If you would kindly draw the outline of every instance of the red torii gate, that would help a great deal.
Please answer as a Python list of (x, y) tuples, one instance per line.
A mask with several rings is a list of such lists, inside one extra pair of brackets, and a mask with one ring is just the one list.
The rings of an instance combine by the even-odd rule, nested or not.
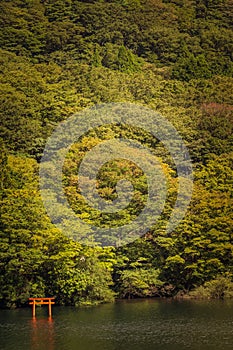
[(52, 317), (52, 305), (55, 304), (54, 299), (56, 298), (52, 297), (48, 297), (46, 298), (29, 298), (29, 305), (32, 305), (32, 316), (35, 317), (36, 315), (36, 305), (48, 305), (49, 318), (50, 317)]

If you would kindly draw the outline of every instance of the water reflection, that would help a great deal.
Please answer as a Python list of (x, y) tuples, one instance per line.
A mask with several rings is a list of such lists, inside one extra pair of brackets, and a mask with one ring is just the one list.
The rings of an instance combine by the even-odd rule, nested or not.
[(31, 335), (30, 340), (31, 338), (31, 350), (42, 350), (44, 344), (44, 349), (49, 350), (55, 350), (54, 326), (54, 322), (52, 318), (53, 317), (39, 319), (34, 317), (30, 320)]
[(140, 301), (123, 301), (113, 304), (89, 308), (54, 307), (53, 319), (48, 319), (46, 310), (38, 308), (36, 320), (31, 318), (31, 309), (11, 310), (0, 310), (0, 350), (7, 350), (128, 350), (227, 350), (231, 350), (233, 342), (233, 301), (226, 302), (218, 301), (185, 301), (163, 300), (142, 300)]

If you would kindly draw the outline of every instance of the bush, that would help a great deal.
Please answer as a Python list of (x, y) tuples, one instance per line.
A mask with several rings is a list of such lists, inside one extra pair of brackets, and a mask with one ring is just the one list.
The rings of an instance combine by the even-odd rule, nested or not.
[(190, 293), (190, 296), (195, 298), (204, 299), (220, 299), (229, 298), (233, 297), (233, 284), (232, 280), (228, 277), (222, 276), (218, 276), (217, 278), (207, 282), (202, 286), (200, 286)]
[(160, 288), (165, 284), (158, 278), (161, 271), (157, 270), (151, 269), (146, 270), (146, 269), (141, 268), (139, 269), (131, 270), (127, 270), (123, 271), (119, 280), (119, 291), (120, 297), (127, 298), (129, 299), (133, 297), (147, 297), (160, 296)]

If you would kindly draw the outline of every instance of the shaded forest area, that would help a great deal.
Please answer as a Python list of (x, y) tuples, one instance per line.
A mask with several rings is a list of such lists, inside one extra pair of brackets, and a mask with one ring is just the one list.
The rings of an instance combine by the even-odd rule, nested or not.
[[(116, 298), (149, 297), (169, 297), (188, 292), (215, 297), (233, 296), (233, 196), (233, 117), (232, 94), (233, 88), (232, 71), (233, 34), (232, 29), (233, 0), (117, 0), (113, 1), (39, 0), (0, 1), (1, 88), (0, 103), (1, 123), (0, 132), (1, 154), (0, 187), (1, 212), (0, 233), (0, 306), (5, 307), (24, 306), (29, 297), (55, 296), (58, 303), (68, 305), (85, 305), (112, 301)], [(136, 130), (124, 131), (130, 138), (139, 140), (161, 158), (164, 170), (169, 181), (169, 192), (166, 207), (157, 225), (135, 242), (122, 247), (92, 248), (71, 240), (60, 232), (50, 221), (44, 209), (39, 190), (39, 162), (47, 139), (58, 124), (73, 114), (93, 105), (108, 102), (129, 102), (146, 106), (159, 112), (175, 126), (188, 147), (193, 164), (195, 181), (192, 200), (184, 219), (172, 233), (167, 233), (165, 229), (176, 195), (177, 181), (175, 169), (166, 152), (147, 135), (138, 136)], [(77, 161), (94, 145), (121, 132), (109, 126), (85, 137), (71, 149), (64, 166), (64, 189), (75, 212), (82, 218), (100, 224), (97, 217), (86, 206), (76, 189)], [(139, 198), (144, 196), (145, 178), (131, 162), (117, 161), (102, 168), (100, 192), (105, 199), (114, 199), (114, 181), (125, 172), (135, 179)], [(122, 219), (123, 224), (135, 211), (135, 207)]]

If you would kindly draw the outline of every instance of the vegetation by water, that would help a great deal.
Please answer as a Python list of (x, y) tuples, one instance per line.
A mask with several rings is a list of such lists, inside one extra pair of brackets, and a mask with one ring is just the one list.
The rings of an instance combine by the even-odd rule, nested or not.
[[(118, 0), (106, 1), (46, 0), (0, 1), (1, 88), (0, 105), (1, 123), (0, 132), (1, 154), (0, 187), (1, 215), (0, 238), (0, 305), (10, 307), (26, 305), (28, 297), (55, 296), (58, 304), (78, 305), (107, 302), (119, 298), (173, 296), (180, 292), (194, 291), (208, 297), (221, 297), (232, 296), (233, 257), (232, 228), (233, 131), (232, 102), (233, 81), (232, 76), (232, 0), (226, 0)], [(164, 148), (148, 134), (141, 134), (135, 129), (121, 129), (117, 126), (101, 128), (85, 136), (71, 149), (64, 165), (63, 184), (69, 202), (78, 216), (94, 224), (105, 225), (107, 221), (102, 221), (85, 203), (77, 190), (77, 167), (85, 152), (105, 139), (124, 135), (141, 142), (160, 157), (169, 185), (166, 206), (158, 223), (145, 235), (133, 243), (119, 248), (90, 248), (67, 238), (50, 221), (43, 206), (39, 191), (38, 176), (39, 162), (47, 139), (57, 124), (73, 114), (95, 104), (105, 102), (129, 102), (141, 104), (159, 112), (172, 122), (184, 139), (192, 158), (195, 178), (193, 197), (185, 218), (173, 232), (168, 234), (165, 229), (177, 194), (177, 179), (174, 164)], [(146, 180), (139, 168), (132, 162), (117, 160), (104, 166), (100, 173), (99, 195), (108, 200), (115, 199), (115, 183), (126, 174), (135, 184), (135, 200), (124, 216), (111, 218), (115, 224), (123, 224), (136, 214), (146, 195)], [(213, 292), (219, 285), (222, 292)]]

